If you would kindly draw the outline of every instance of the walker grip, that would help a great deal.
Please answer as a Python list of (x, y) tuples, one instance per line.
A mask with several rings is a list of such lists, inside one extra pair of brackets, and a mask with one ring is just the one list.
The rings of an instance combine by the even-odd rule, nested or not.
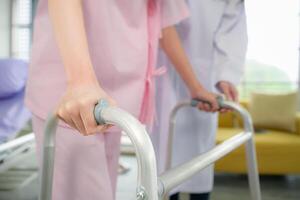
[(106, 124), (105, 120), (103, 119), (102, 114), (103, 109), (107, 108), (109, 105), (108, 101), (104, 99), (100, 99), (96, 105), (95, 104), (94, 113), (94, 117), (97, 123), (97, 125), (102, 125)]
[[(193, 98), (190, 103), (191, 106), (193, 107), (197, 107), (198, 104), (202, 102), (203, 103), (209, 104), (210, 106), (210, 102), (203, 100), (195, 98)], [(216, 99), (220, 108), (222, 108), (226, 107), (224, 103), (224, 98), (221, 96), (217, 96)]]

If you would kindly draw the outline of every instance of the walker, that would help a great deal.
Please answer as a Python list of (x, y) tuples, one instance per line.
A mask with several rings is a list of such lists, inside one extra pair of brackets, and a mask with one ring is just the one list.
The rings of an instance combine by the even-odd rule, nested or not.
[[(161, 200), (167, 197), (169, 191), (188, 179), (207, 166), (215, 162), (241, 145), (246, 143), (246, 150), (248, 170), (248, 176), (251, 195), (251, 200), (261, 200), (261, 196), (259, 179), (256, 160), (256, 154), (253, 136), (254, 132), (250, 115), (244, 108), (232, 102), (220, 100), (219, 105), (223, 108), (229, 108), (240, 114), (244, 122), (244, 131), (234, 136), (213, 148), (213, 149), (177, 167), (168, 170), (158, 177), (157, 172), (155, 154), (150, 138), (144, 126), (136, 119), (131, 115), (119, 108), (113, 107), (109, 107), (100, 103), (96, 105), (94, 112), (95, 118), (97, 122), (115, 125), (119, 127), (128, 135), (134, 146), (136, 154), (138, 167), (138, 176), (136, 198), (138, 200)], [(41, 180), (41, 187), (39, 200), (52, 200), (52, 185), (54, 164), (55, 140), (55, 135), (58, 119), (52, 114), (48, 119), (46, 124), (45, 131)], [(175, 124), (175, 118), (177, 113), (181, 108), (189, 106), (196, 107), (198, 103), (197, 99), (180, 103), (176, 105), (171, 114), (170, 121), (169, 134), (168, 157), (167, 168), (169, 168), (171, 160), (171, 142), (173, 135)]]

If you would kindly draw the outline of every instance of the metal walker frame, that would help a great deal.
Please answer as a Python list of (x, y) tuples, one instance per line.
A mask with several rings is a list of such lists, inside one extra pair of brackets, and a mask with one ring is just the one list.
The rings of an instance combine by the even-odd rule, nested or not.
[[(136, 154), (138, 167), (137, 200), (159, 200), (165, 198), (170, 190), (191, 177), (202, 169), (211, 164), (232, 151), (244, 143), (246, 143), (246, 150), (249, 182), (252, 200), (261, 200), (260, 186), (256, 160), (256, 155), (253, 137), (253, 128), (251, 118), (247, 111), (240, 106), (231, 102), (223, 101), (219, 102), (220, 107), (232, 109), (240, 114), (244, 121), (244, 132), (238, 134), (218, 145), (211, 150), (193, 159), (188, 162), (167, 171), (158, 177), (157, 172), (155, 154), (150, 138), (144, 126), (139, 121), (129, 114), (121, 109), (114, 107), (104, 107), (98, 104), (95, 109), (95, 117), (97, 121), (115, 125), (121, 128), (128, 135), (134, 146)], [(58, 120), (54, 115), (50, 115), (46, 123), (44, 140), (43, 159), (41, 179), (41, 187), (39, 200), (52, 200), (52, 187), (55, 152), (55, 135)], [(196, 107), (197, 103), (193, 100), (180, 103), (172, 110), (170, 121), (170, 142), (172, 139), (175, 126), (175, 117), (179, 109), (188, 106)], [(168, 145), (169, 151), (169, 155), (171, 155), (171, 141)], [(168, 169), (170, 165), (170, 158), (167, 165)]]

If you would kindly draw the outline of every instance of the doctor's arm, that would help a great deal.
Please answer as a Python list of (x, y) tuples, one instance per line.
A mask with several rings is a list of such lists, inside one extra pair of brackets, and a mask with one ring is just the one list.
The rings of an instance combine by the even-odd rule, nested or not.
[(63, 62), (67, 84), (66, 90), (56, 110), (56, 113), (58, 117), (69, 125), (77, 130), (84, 135), (92, 134), (101, 131), (103, 131), (108, 127), (104, 126), (97, 126), (93, 113), (94, 106), (101, 97), (109, 100), (111, 104), (113, 104), (113, 100), (107, 96), (98, 83), (93, 67), (89, 53), (87, 38), (84, 26), (84, 22), (82, 6), (82, 0), (48, 0), (49, 15), (52, 25), (57, 45)]
[(162, 29), (162, 37), (160, 40), (160, 45), (183, 80), (188, 88), (192, 98), (202, 99), (210, 104), (204, 103), (199, 103), (198, 107), (202, 110), (209, 111), (218, 111), (218, 104), (216, 99), (216, 95), (204, 89), (203, 87), (196, 77), (191, 65), (185, 52), (182, 46), (180, 39), (174, 26), (170, 26)]
[(244, 4), (244, 0), (230, 0), (227, 4), (219, 27), (215, 34), (214, 45), (214, 67), (216, 70), (216, 82), (215, 84), (218, 90), (224, 94), (228, 100), (238, 101), (238, 93), (236, 87), (241, 81), (244, 72), (245, 60), (247, 48), (247, 30), (245, 9)]

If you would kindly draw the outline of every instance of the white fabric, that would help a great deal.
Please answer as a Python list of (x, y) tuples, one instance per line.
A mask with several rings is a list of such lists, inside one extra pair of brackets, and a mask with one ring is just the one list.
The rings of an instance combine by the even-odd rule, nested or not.
[[(189, 0), (188, 2), (190, 9), (191, 18), (182, 22), (178, 26), (178, 30), (187, 52), (198, 78), (207, 90), (216, 91), (215, 86), (218, 81), (226, 80), (238, 85), (242, 76), (247, 43), (246, 24), (245, 17), (244, 2), (240, 0)], [(179, 112), (173, 145), (173, 166), (183, 163), (200, 154), (207, 151), (213, 147), (215, 143), (215, 136), (217, 125), (217, 114), (212, 114), (202, 113), (192, 108), (187, 108)], [(157, 123), (151, 136), (156, 150), (159, 170), (161, 173), (165, 161), (165, 157), (169, 114), (176, 102), (190, 98), (189, 94), (182, 81), (177, 74), (166, 60), (165, 56), (161, 52), (159, 60), (161, 65), (165, 63), (169, 71), (168, 75), (158, 79), (157, 90)], [(212, 190), (213, 182), (213, 166), (207, 168), (187, 182), (181, 185), (176, 191), (194, 193), (208, 192)]]
[(188, 9), (185, 0), (163, 0), (161, 1), (161, 5), (162, 13), (161, 11), (162, 24), (162, 28), (172, 25), (173, 25), (181, 21), (182, 20), (182, 16), (185, 16), (188, 11)]

